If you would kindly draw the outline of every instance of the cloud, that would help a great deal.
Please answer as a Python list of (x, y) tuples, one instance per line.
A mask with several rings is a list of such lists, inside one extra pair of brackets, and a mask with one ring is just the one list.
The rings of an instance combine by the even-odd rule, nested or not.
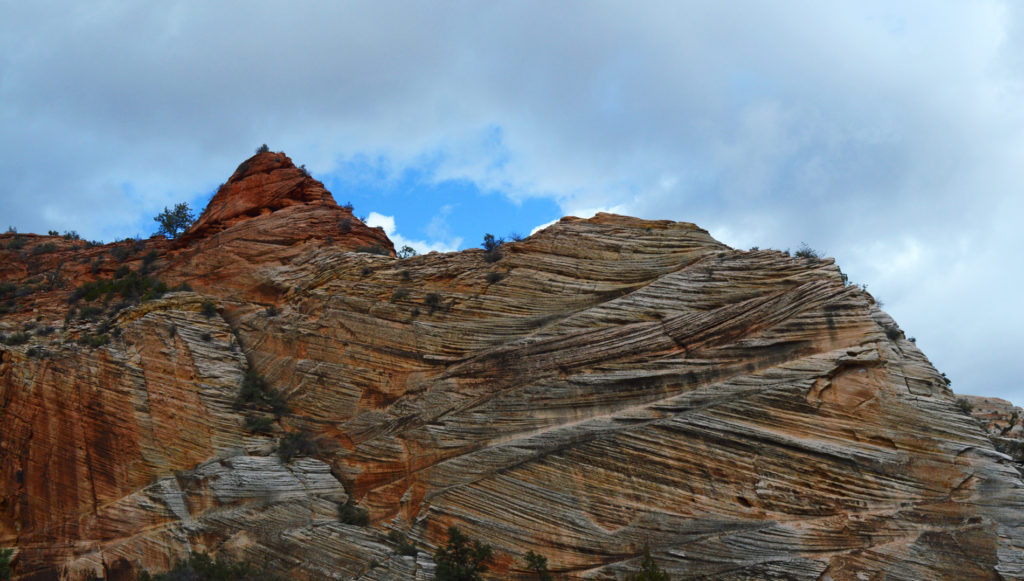
[[(1024, 237), (1015, 222), (1023, 210), (1018, 191), (1024, 159), (1024, 27), (1024, 9), (1005, 1), (892, 3), (879, 0), (853, 3), (587, 2), (499, 2), (475, 4), (302, 3), (283, 11), (271, 2), (224, 5), (51, 2), (11, 4), (0, 23), (0, 192), (3, 218), (24, 232), (75, 229), (88, 238), (112, 238), (155, 230), (150, 217), (176, 201), (201, 200), (263, 141), (320, 175), (329, 175), (351, 158), (383, 159), (394, 176), (409, 167), (431, 167), (424, 181), (467, 181), (512, 199), (551, 198), (568, 214), (601, 207), (650, 218), (691, 221), (733, 245), (794, 248), (802, 241), (830, 252), (855, 281), (867, 283), (961, 390), (1010, 395), (1024, 404), (1019, 365), (1010, 354), (1024, 349), (1018, 315), (1005, 313), (1024, 278), (1014, 266)], [(447, 231), (441, 211), (423, 214), (429, 233), (423, 247), (454, 248), (467, 233)]]
[(406, 246), (412, 247), (419, 254), (424, 254), (432, 251), (445, 252), (452, 252), (458, 249), (462, 242), (461, 238), (456, 238), (450, 242), (414, 240), (408, 239), (396, 232), (395, 220), (393, 216), (387, 216), (371, 211), (366, 220), (367, 227), (381, 227), (394, 244), (395, 248), (399, 250)]

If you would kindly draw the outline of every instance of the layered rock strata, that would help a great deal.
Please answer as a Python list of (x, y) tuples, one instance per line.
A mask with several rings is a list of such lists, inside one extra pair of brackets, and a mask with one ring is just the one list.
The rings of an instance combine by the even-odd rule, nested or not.
[[(61, 323), (73, 286), (104, 275), (75, 271), (66, 283), (18, 297), (2, 322), (9, 337), (30, 322), (55, 329), (0, 348), (0, 546), (16, 546), (15, 570), (21, 579), (131, 578), (139, 569), (162, 570), (193, 550), (252, 560), (299, 579), (430, 579), (432, 553), (451, 524), (495, 548), (494, 578), (529, 578), (522, 555), (531, 550), (546, 556), (551, 570), (569, 579), (616, 579), (636, 570), (645, 545), (673, 579), (1008, 579), (1024, 577), (1024, 484), (1010, 457), (998, 451), (925, 357), (863, 289), (846, 285), (833, 261), (727, 248), (695, 225), (601, 214), (589, 220), (568, 218), (493, 255), (477, 249), (398, 260), (382, 231), (366, 228), (282, 154), (263, 153), (243, 164), (188, 233), (179, 241), (154, 240), (153, 275), (192, 288), (102, 314), (101, 319)], [(237, 400), (246, 373), (260, 377), (288, 402), (287, 414)], [(272, 452), (286, 434), (304, 434), (313, 444), (307, 456), (284, 461)], [(22, 285), (28, 270), (11, 254), (3, 276)], [(66, 342), (99, 333), (101, 325), (111, 338), (105, 345)], [(420, 549), (414, 557), (395, 552), (398, 537)], [(368, 514), (368, 522), (338, 516), (338, 508)], [(56, 250), (67, 264), (87, 248)]]

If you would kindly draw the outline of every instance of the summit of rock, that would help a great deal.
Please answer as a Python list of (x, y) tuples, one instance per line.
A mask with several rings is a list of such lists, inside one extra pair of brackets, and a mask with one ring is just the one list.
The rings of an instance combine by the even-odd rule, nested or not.
[(183, 237), (184, 242), (208, 236), (247, 219), (268, 214), (287, 207), (313, 204), (337, 207), (334, 197), (324, 188), (322, 183), (312, 178), (304, 168), (296, 167), (290, 158), (283, 153), (270, 151), (257, 154), (241, 163), (229, 179), (218, 190), (198, 219)]
[[(43, 237), (0, 235), (1, 318), (0, 331), (0, 547), (13, 547), (16, 580), (135, 579), (140, 570), (162, 571), (195, 550), (261, 564), (292, 579), (427, 580), (435, 570), (431, 556), (451, 524), (495, 549), (490, 579), (531, 579), (522, 559), (529, 550), (547, 557), (550, 570), (563, 579), (619, 580), (636, 571), (645, 550), (676, 580), (1024, 579), (1024, 482), (1013, 454), (1021, 414), (994, 399), (959, 403), (944, 378), (864, 289), (846, 284), (835, 262), (770, 250), (735, 251), (692, 224), (601, 214), (590, 219), (569, 218), (490, 254), (478, 249), (397, 259), (383, 231), (363, 225), (282, 154), (267, 153), (243, 163), (190, 231), (177, 242), (159, 238), (98, 246)], [(166, 282), (170, 292), (143, 296), (111, 292), (145, 276)], [(274, 452), (305, 437), (302, 458)], [(399, 554), (396, 537), (414, 547), (415, 556)]]

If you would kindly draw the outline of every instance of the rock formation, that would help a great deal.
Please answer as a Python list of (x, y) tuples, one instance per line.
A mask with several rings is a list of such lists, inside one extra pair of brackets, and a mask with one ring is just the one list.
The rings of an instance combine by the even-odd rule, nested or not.
[[(674, 579), (1024, 579), (1024, 482), (1011, 458), (998, 450), (925, 357), (863, 289), (846, 285), (833, 261), (727, 248), (693, 225), (601, 214), (589, 220), (569, 218), (487, 256), (482, 249), (398, 259), (383, 232), (364, 225), (282, 154), (267, 152), (242, 163), (193, 227), (178, 240), (152, 239), (97, 246), (39, 236), (0, 235), (4, 345), (0, 347), (0, 546), (15, 546), (18, 579), (133, 579), (138, 569), (161, 570), (195, 550), (261, 563), (297, 579), (431, 579), (433, 551), (451, 524), (495, 548), (494, 578), (529, 579), (522, 556), (530, 549), (547, 557), (550, 569), (566, 579), (618, 579), (637, 569), (644, 546)], [(273, 452), (284, 439), (306, 450), (284, 460)], [(129, 271), (137, 271), (143, 292), (120, 294)], [(399, 537), (420, 549), (414, 557), (395, 553)], [(142, 277), (158, 279), (174, 290), (158, 295)]]

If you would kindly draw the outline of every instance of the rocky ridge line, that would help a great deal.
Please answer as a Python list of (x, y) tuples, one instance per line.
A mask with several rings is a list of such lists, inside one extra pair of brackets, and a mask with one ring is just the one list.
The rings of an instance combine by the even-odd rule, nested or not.
[[(616, 579), (635, 569), (645, 544), (663, 568), (679, 579), (991, 579), (1023, 577), (1024, 484), (1012, 461), (960, 407), (944, 379), (865, 290), (846, 285), (833, 261), (730, 249), (691, 224), (601, 214), (589, 220), (568, 218), (524, 240), (504, 245), (493, 263), (479, 249), (398, 260), (382, 231), (365, 227), (282, 154), (267, 152), (243, 163), (180, 242), (151, 239), (117, 263), (90, 270), (100, 249), (72, 243), (45, 254), (5, 250), (3, 280), (32, 288), (0, 322), (10, 334), (30, 323), (55, 329), (0, 348), (0, 546), (15, 546), (18, 578), (129, 579), (141, 568), (160, 571), (190, 551), (202, 550), (266, 564), (297, 579), (430, 579), (432, 551), (451, 524), (496, 548), (495, 578), (528, 579), (521, 556), (530, 550), (546, 555), (553, 572), (570, 579)], [(158, 253), (148, 272), (180, 290), (140, 304), (108, 305), (98, 318), (63, 320), (68, 298), (80, 283), (114, 275), (119, 266), (141, 269), (150, 248)], [(262, 378), (291, 408), (278, 416), (263, 404), (239, 404), (239, 387), (248, 373)], [(288, 462), (273, 453), (286, 434), (308, 434), (316, 449)], [(368, 524), (338, 520), (338, 504), (368, 513)], [(63, 264), (64, 285), (37, 286), (51, 265)], [(416, 556), (397, 555), (389, 530), (417, 545)], [(110, 338), (102, 345), (66, 341), (102, 332)]]

